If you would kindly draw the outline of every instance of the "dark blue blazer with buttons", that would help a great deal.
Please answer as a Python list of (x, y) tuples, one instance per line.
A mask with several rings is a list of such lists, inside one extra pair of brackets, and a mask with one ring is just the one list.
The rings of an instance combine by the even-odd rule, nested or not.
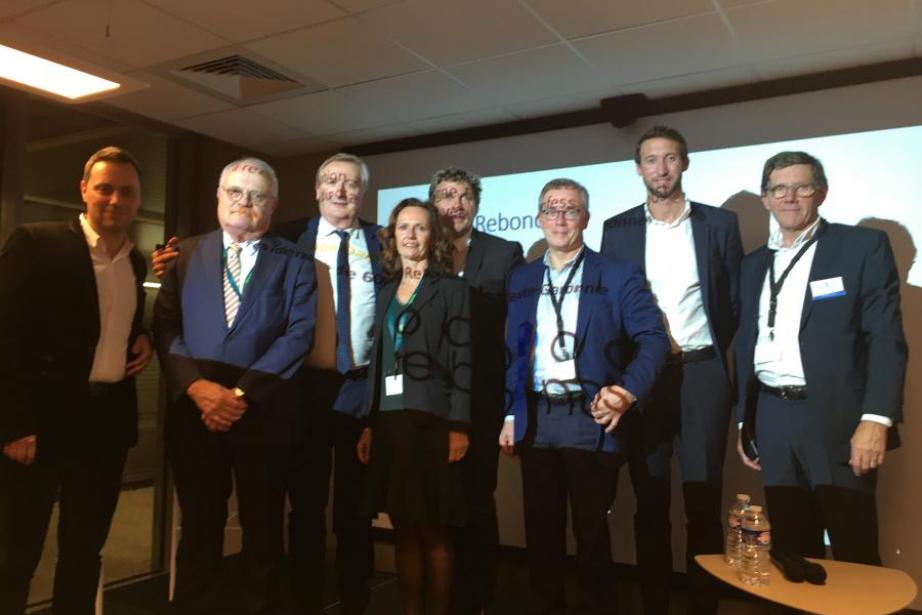
[[(614, 260), (584, 247), (585, 253), (574, 342), (577, 378), (587, 399), (592, 400), (601, 387), (616, 384), (628, 390), (640, 400), (648, 395), (665, 360), (669, 347), (660, 312), (639, 269), (626, 261)], [(546, 267), (542, 258), (513, 270), (508, 291), (507, 351), (509, 355), (506, 381), (507, 413), (514, 416), (515, 442), (527, 441), (533, 436), (534, 426), (529, 420), (533, 413), (533, 365), (538, 301), (546, 283)], [(625, 423), (608, 435), (599, 427), (599, 450), (607, 452), (624, 452), (632, 421), (621, 419)], [(626, 365), (623, 354), (626, 341), (634, 343), (637, 351)], [(636, 406), (626, 413), (624, 419), (637, 410)]]

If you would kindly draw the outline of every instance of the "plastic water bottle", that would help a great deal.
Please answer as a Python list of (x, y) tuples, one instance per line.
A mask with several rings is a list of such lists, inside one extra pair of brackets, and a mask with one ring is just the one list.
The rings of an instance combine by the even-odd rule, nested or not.
[(742, 528), (741, 562), (739, 573), (742, 582), (753, 586), (767, 585), (769, 581), (771, 562), (770, 552), (771, 548), (771, 537), (769, 521), (762, 511), (762, 507), (753, 505), (744, 517)]
[(736, 500), (731, 506), (728, 513), (725, 547), (725, 561), (732, 566), (736, 568), (740, 566), (742, 536), (742, 524), (744, 515), (749, 511), (750, 496), (746, 494), (736, 494)]

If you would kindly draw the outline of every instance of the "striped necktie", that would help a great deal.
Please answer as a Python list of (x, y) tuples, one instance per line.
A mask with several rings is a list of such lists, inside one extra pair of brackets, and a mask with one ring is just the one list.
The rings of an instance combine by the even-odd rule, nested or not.
[(240, 256), (242, 247), (239, 243), (233, 241), (227, 250), (227, 255), (223, 287), (224, 297), (225, 314), (227, 326), (230, 327), (233, 323), (240, 305), (240, 294), (242, 290), (241, 286), (242, 282), (241, 275), (241, 260)]

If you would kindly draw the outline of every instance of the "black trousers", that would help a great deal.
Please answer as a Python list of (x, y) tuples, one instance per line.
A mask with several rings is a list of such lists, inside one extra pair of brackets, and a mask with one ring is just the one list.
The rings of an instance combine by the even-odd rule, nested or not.
[(881, 566), (878, 539), (878, 524), (875, 495), (877, 478), (877, 470), (857, 478), (847, 463), (847, 451), (828, 451), (823, 439), (815, 436), (822, 427), (822, 417), (810, 404), (810, 400), (784, 400), (762, 392), (757, 400), (756, 429), (769, 518), (771, 523), (773, 547), (807, 556), (821, 558), (825, 556), (823, 530), (828, 530), (833, 556), (838, 560)]
[(634, 525), (639, 577), (646, 615), (666, 615), (669, 610), (673, 564), (670, 517), (671, 495), (671, 461), (674, 451), (678, 459), (682, 479), (686, 521), (686, 567), (689, 590), (689, 612), (693, 615), (715, 615), (718, 607), (718, 586), (714, 579), (694, 561), (694, 555), (723, 552), (723, 534), (721, 500), (722, 474), (731, 405), (731, 389), (722, 363), (717, 356), (703, 361), (669, 364), (665, 367), (644, 407), (642, 446), (634, 450), (629, 461), (629, 469), (637, 503)]
[[(607, 514), (616, 496), (618, 469), (625, 459), (621, 455), (566, 448), (542, 448), (527, 446), (521, 451), (526, 538), (530, 593), (529, 612), (535, 615), (577, 613), (589, 615), (615, 614), (620, 612), (608, 537)], [(565, 591), (567, 506), (569, 504), (577, 547), (577, 594), (575, 606), (568, 612)]]
[(113, 405), (115, 410), (127, 411), (123, 404), (91, 399), (75, 411), (84, 414), (83, 424), (73, 429), (63, 427), (38, 434), (38, 449), (36, 460), (29, 466), (19, 464), (0, 454), (0, 612), (4, 615), (20, 615), (25, 609), (31, 579), (40, 559), (54, 503), (59, 501), (58, 541), (52, 605), (56, 615), (92, 615), (95, 611), (95, 602), (100, 570), (100, 553), (106, 541), (118, 499), (124, 465), (130, 442), (121, 434), (114, 437), (103, 416)]
[(468, 452), (461, 464), (470, 503), (470, 522), (456, 531), (452, 610), (457, 615), (480, 614), (482, 610), (489, 609), (494, 599), (499, 538), (497, 514), (494, 494), (496, 487), (499, 450), (498, 435), (501, 426), (501, 422), (494, 428), (474, 424), (469, 434), (470, 444)]
[(193, 403), (185, 398), (172, 408), (167, 426), (167, 448), (182, 515), (174, 597), (175, 610), (185, 614), (206, 615), (225, 611), (227, 602), (221, 576), (225, 524), (228, 516), (228, 501), (233, 487), (236, 491), (239, 520), (243, 535), (242, 549), (243, 581), (234, 602), (240, 612), (251, 614), (275, 613), (279, 600), (279, 574), (283, 551), (284, 481), (291, 454), (291, 445), (279, 437), (268, 437), (265, 422), (272, 417), (266, 408), (250, 407), (242, 419), (227, 433), (212, 433), (205, 428)]
[(322, 596), (326, 547), (326, 510), (329, 498), (331, 473), (333, 477), (333, 530), (336, 536), (336, 584), (343, 613), (350, 615), (364, 613), (370, 599), (370, 581), (374, 567), (374, 547), (369, 519), (358, 514), (363, 489), (366, 467), (358, 461), (356, 446), (363, 427), (359, 420), (331, 409), (341, 382), (339, 375), (334, 372), (322, 372), (327, 376), (319, 379), (316, 374), (304, 376), (301, 393), (304, 397), (294, 458), (294, 468), (289, 483), (291, 511), (289, 518), (289, 548), (292, 576), (292, 587), (300, 612), (314, 614), (323, 611)]

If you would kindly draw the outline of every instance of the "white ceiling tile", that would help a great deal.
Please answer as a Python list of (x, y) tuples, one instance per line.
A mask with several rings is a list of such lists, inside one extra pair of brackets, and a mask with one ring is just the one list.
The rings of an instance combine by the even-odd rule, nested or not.
[(364, 14), (361, 18), (378, 30), (435, 63), (442, 66), (553, 43), (559, 40), (527, 10), (513, 0), (408, 0), (408, 1)]
[(130, 75), (148, 83), (149, 88), (125, 95), (106, 99), (107, 104), (163, 121), (172, 121), (187, 117), (212, 113), (234, 108), (228, 103), (223, 101), (146, 72), (138, 72)]
[(903, 0), (841, 0), (829, 1), (775, 0), (774, 2), (741, 7), (725, 12), (751, 61), (763, 61), (769, 59), (879, 43), (911, 36), (915, 25), (909, 1)]
[(326, 0), (274, 0), (260, 3), (255, 11), (251, 0), (198, 0), (191, 2), (187, 0), (147, 0), (168, 12), (190, 21), (206, 30), (233, 42), (242, 42), (325, 22), (347, 14)]
[(447, 70), (466, 84), (486, 102), (494, 104), (505, 104), (528, 101), (558, 95), (595, 90), (608, 81), (608, 76), (588, 65), (563, 43), (541, 48), (455, 66)]
[(58, 0), (4, 0), (0, 5), (0, 20), (9, 18), (41, 7), (57, 1)]
[(52, 35), (62, 40), (94, 50), (116, 60), (139, 68), (225, 45), (225, 41), (186, 22), (136, 0), (68, 0), (18, 17), (15, 21)]
[(435, 117), (441, 115), (481, 109), (491, 105), (472, 91), (458, 84), (437, 71), (434, 70), (356, 85), (337, 90), (352, 101), (379, 115), (384, 123), (402, 123)]
[(260, 146), (260, 151), (280, 158), (329, 151), (334, 151), (339, 147), (340, 143), (323, 138), (315, 137), (303, 137), (279, 142), (265, 144)]
[(0, 23), (0, 40), (4, 45), (79, 69), (94, 72), (94, 66), (119, 73), (128, 73), (134, 68), (119, 58), (111, 58), (106, 54), (58, 39), (51, 35), (15, 21)]
[(258, 148), (260, 145), (311, 136), (303, 131), (245, 109), (235, 109), (216, 113), (179, 120), (173, 123), (181, 127), (219, 139), (244, 146)]
[(336, 92), (326, 91), (252, 106), (248, 109), (317, 135), (326, 135), (391, 123), (385, 119), (375, 105), (364, 105), (349, 99)]
[(436, 117), (425, 120), (413, 122), (412, 126), (424, 134), (428, 134), (514, 121), (518, 119), (515, 115), (500, 107)]
[(741, 63), (736, 58), (738, 50), (735, 41), (717, 14), (701, 16), (587, 38), (574, 42), (575, 47), (594, 65), (610, 73), (616, 84), (649, 80), (711, 70)]
[(363, 144), (422, 135), (419, 131), (409, 124), (397, 124), (393, 125), (364, 130), (351, 131), (329, 136), (329, 138), (341, 143), (346, 146), (352, 145)]
[(749, 66), (735, 67), (654, 80), (621, 85), (621, 90), (626, 94), (641, 93), (652, 99), (684, 94), (706, 90), (751, 83), (756, 80), (756, 75)]
[(568, 38), (575, 38), (588, 35), (619, 30), (662, 21), (675, 19), (715, 11), (711, 0), (663, 0), (639, 2), (604, 0), (527, 0), (528, 4), (559, 33)]
[(246, 47), (331, 87), (335, 87), (398, 75), (426, 69), (427, 65), (400, 47), (378, 36), (374, 31), (353, 18), (347, 18), (249, 43)]
[(865, 46), (806, 55), (802, 55), (756, 63), (755, 68), (762, 79), (773, 79), (807, 74), (894, 60), (907, 59), (913, 56), (913, 39), (906, 38), (877, 45)]
[(764, 4), (774, 2), (774, 0), (717, 0), (721, 8), (726, 9), (730, 9), (742, 6), (757, 4)]
[(600, 99), (619, 95), (619, 91), (613, 88), (607, 88), (574, 95), (557, 96), (508, 105), (507, 109), (520, 118), (531, 118), (554, 114), (585, 110), (599, 107)]

